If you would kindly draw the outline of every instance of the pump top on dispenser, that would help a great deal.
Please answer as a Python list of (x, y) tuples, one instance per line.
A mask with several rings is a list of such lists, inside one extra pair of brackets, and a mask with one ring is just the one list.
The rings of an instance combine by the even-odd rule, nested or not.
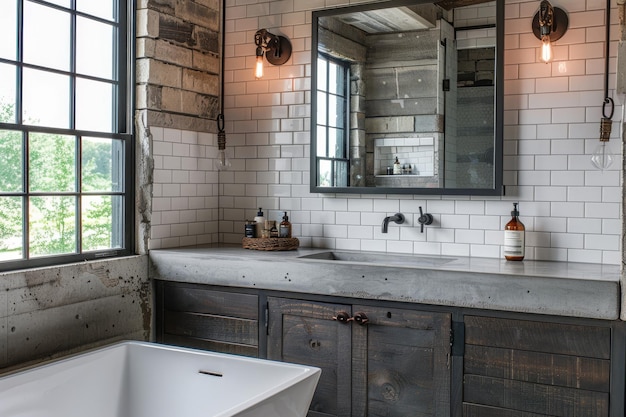
[(503, 251), (505, 259), (509, 261), (523, 261), (525, 254), (525, 227), (518, 217), (519, 216), (518, 203), (513, 203), (514, 208), (511, 213), (512, 219), (506, 224), (504, 234), (504, 246)]

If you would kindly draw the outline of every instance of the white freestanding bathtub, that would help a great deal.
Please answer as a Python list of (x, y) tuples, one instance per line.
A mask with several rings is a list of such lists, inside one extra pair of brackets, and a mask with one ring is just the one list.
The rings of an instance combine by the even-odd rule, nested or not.
[(0, 378), (0, 417), (223, 417), (227, 416), (254, 417), (305, 417), (320, 375), (318, 368), (210, 352), (139, 342), (124, 342), (74, 356)]

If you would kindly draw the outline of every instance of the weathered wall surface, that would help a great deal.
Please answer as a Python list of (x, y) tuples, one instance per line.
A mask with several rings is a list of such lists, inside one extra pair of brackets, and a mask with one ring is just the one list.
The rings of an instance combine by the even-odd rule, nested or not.
[(216, 118), (220, 111), (220, 4), (221, 0), (139, 0), (137, 6), (137, 60), (136, 64), (137, 82), (136, 95), (137, 185), (137, 252), (144, 253), (153, 248), (173, 247), (218, 242), (218, 177), (212, 163), (217, 153)]
[(99, 261), (48, 268), (44, 268), (0, 274), (0, 373), (16, 366), (51, 358), (120, 340), (149, 340), (151, 324), (151, 288), (147, 275), (147, 256), (134, 256), (120, 259)]
[(147, 125), (207, 132), (215, 131), (215, 119), (219, 111), (219, 29), (220, 23), (219, 0), (144, 0), (139, 2), (137, 13), (137, 60), (136, 64), (137, 88), (137, 109), (146, 113)]

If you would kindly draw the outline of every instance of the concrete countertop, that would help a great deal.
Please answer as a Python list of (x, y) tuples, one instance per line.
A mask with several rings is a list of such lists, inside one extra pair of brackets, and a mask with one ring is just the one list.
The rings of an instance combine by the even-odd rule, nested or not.
[[(312, 255), (324, 252), (350, 252), (338, 250), (303, 248), (292, 251), (255, 251), (233, 246), (223, 247), (197, 247), (154, 250), (150, 252), (150, 278), (161, 280), (334, 296), (496, 310), (612, 320), (618, 319), (620, 312), (620, 267), (616, 265), (534, 261), (510, 262), (503, 260), (484, 258), (424, 256), (415, 255), (416, 265), (389, 265), (384, 262), (357, 262), (299, 258), (305, 255)], [(374, 259), (388, 254), (392, 260), (396, 254), (374, 253)]]

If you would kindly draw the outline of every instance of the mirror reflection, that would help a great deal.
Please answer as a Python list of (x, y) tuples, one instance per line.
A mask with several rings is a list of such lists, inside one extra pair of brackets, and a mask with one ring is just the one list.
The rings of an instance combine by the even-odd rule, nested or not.
[[(496, 2), (471, 1), (416, 4), (402, 0), (379, 5), (365, 5), (313, 12), (313, 47), (311, 184), (313, 192), (392, 192), (444, 194), (500, 194), (501, 182), (501, 78), (497, 63), (501, 48), (498, 21), (502, 13)], [(448, 4), (473, 4), (460, 7), (449, 7)]]

